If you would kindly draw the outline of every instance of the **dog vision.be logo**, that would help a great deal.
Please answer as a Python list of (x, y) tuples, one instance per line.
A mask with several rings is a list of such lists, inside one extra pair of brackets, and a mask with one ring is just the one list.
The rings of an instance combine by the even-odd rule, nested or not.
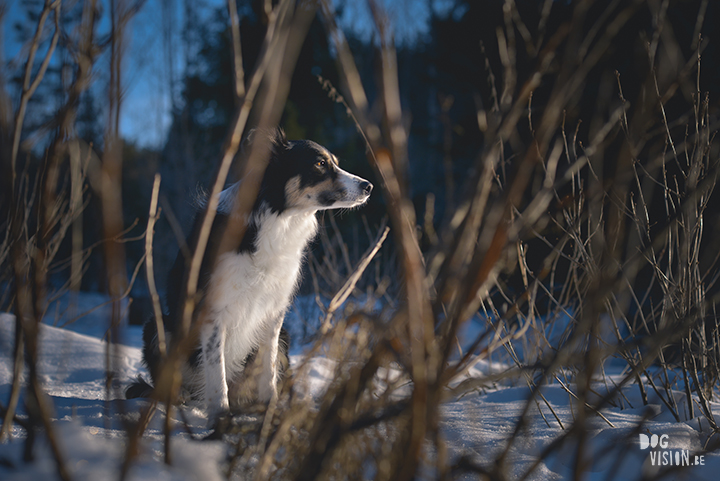
[(652, 449), (649, 454), (650, 460), (652, 466), (685, 466), (704, 465), (704, 455), (695, 455), (691, 461), (690, 454), (689, 450), (678, 450), (668, 449), (669, 445), (669, 436), (666, 434), (659, 435), (653, 434), (649, 436), (645, 434), (639, 433), (640, 450)]

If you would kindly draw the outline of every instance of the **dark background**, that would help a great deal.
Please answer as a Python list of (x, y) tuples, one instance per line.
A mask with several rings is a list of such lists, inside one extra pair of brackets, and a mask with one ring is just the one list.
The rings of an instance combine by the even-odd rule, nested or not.
[[(439, 229), (453, 210), (484, 141), (477, 115), (479, 109), (490, 111), (498, 104), (504, 78), (495, 28), (504, 24), (503, 0), (451, 0), (438, 9), (433, 2), (406, 2), (426, 5), (430, 12), (427, 29), (398, 45), (400, 92), (409, 138), (411, 196), (420, 220), (424, 219), (429, 194), (434, 201), (433, 225)], [(156, 228), (156, 271), (161, 283), (177, 251), (177, 242), (167, 218), (171, 213), (186, 232), (194, 212), (192, 199), (201, 189), (208, 189), (235, 107), (227, 12), (225, 6), (202, 5), (208, 21), (194, 21), (200, 17), (187, 10), (179, 45), (186, 64), (173, 80), (169, 129), (160, 149), (137, 144), (125, 138), (123, 153), (123, 214), (126, 227), (138, 222), (127, 236), (141, 235), (145, 227), (154, 173), (162, 174), (161, 203), (163, 213)], [(342, 167), (379, 184), (366, 160), (365, 145), (343, 106), (331, 100), (319, 81), (318, 75), (340, 87), (334, 54), (319, 16), (312, 23), (299, 58), (281, 124), (290, 139), (310, 138), (326, 146), (340, 158)], [(614, 71), (619, 73), (626, 99), (642, 97), (650, 66), (646, 49), (656, 25), (650, 8), (642, 4), (605, 52), (572, 111), (566, 111), (566, 126), (584, 142), (592, 135), (597, 112), (608, 112), (620, 102)], [(63, 97), (63, 63), (59, 62), (50, 66), (46, 80), (31, 100), (24, 136), (36, 135), (32, 149), (26, 152), (31, 167), (39, 165), (44, 143), (52, 136), (52, 126), (42, 129), (55, 111), (49, 107)], [(720, 17), (720, 3), (710, 0), (701, 30), (705, 44), (699, 78), (701, 90), (709, 93), (711, 118), (717, 118), (720, 92), (720, 57), (715, 27)], [(517, 0), (518, 13), (531, 38), (551, 38), (570, 17), (578, 2), (563, 1)], [(384, 200), (378, 189), (365, 208), (334, 218), (355, 259), (370, 243), (361, 216), (373, 232), (385, 215)], [(372, 114), (380, 118), (381, 107), (378, 103), (376, 69), (379, 60), (376, 35), (365, 35), (351, 28), (345, 31), (368, 93)], [(671, 1), (664, 29), (676, 37), (684, 61), (692, 61), (696, 46), (697, 16), (701, 1)], [(260, 1), (239, 1), (244, 69), (251, 73), (267, 26)], [(105, 126), (104, 97), (91, 89), (81, 97), (76, 134), (101, 153)], [(31, 0), (13, 8), (23, 10), (5, 34), (20, 43), (31, 37), (42, 2)], [(100, 208), (89, 188), (83, 222), (85, 247), (100, 241)], [(82, 290), (106, 291), (102, 251), (91, 254), (82, 282)], [(516, 27), (518, 90), (535, 66), (536, 53), (523, 41), (524, 32)], [(515, 160), (513, 150), (522, 151), (532, 138), (527, 125), (508, 141), (502, 173), (512, 177)], [(669, 118), (677, 118), (689, 114), (693, 92), (683, 84), (666, 106)], [(604, 154), (608, 182), (612, 182), (613, 163), (622, 142), (619, 126), (609, 137)], [(556, 73), (552, 68), (532, 97), (532, 111), (541, 112)], [(145, 252), (143, 240), (125, 244), (129, 274)], [(17, 90), (24, 66), (8, 61), (5, 66), (8, 83)], [(64, 30), (70, 32), (80, 17), (80, 4), (71, 4), (64, 12)], [(591, 29), (609, 2), (592, 2), (585, 18)], [(707, 226), (718, 235), (719, 209), (709, 209)], [(147, 294), (142, 274), (132, 289), (135, 297)], [(552, 9), (542, 30), (539, 25), (544, 7)], [(67, 241), (57, 259), (68, 258), (72, 249)], [(53, 272), (57, 283), (68, 274), (63, 268)], [(6, 211), (10, 203), (4, 193), (0, 205)], [(316, 253), (329, 248), (316, 241)], [(429, 239), (422, 237), (421, 246), (429, 249)], [(186, 1), (184, 9), (200, 8)], [(338, 13), (342, 16), (344, 3), (338, 3)], [(392, 253), (385, 253), (386, 262), (392, 262)], [(60, 43), (58, 56), (67, 55)]]

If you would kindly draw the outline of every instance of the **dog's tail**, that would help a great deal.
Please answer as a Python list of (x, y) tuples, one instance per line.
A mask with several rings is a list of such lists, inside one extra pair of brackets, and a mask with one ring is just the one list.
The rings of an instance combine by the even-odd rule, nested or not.
[(129, 385), (125, 391), (125, 399), (146, 398), (150, 397), (154, 389), (142, 376), (138, 376), (135, 381)]

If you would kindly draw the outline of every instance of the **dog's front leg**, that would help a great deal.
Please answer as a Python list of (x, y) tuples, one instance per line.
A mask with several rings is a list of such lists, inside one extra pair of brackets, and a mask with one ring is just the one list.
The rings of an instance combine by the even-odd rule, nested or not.
[(277, 362), (279, 337), (282, 326), (284, 316), (280, 314), (269, 327), (268, 332), (269, 338), (259, 351), (258, 355), (261, 357), (260, 364), (260, 374), (258, 380), (258, 400), (264, 402), (269, 401), (277, 396), (278, 373)]
[(226, 378), (225, 357), (225, 331), (218, 320), (214, 320), (205, 324), (201, 330), (201, 345), (205, 384), (204, 395), (209, 417), (212, 420), (229, 411), (228, 394), (228, 387)]

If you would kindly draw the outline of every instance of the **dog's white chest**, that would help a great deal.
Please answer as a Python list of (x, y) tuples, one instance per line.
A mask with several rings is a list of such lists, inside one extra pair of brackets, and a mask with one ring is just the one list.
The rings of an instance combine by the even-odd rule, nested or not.
[(259, 217), (256, 250), (253, 254), (232, 252), (223, 254), (218, 258), (206, 298), (214, 318), (218, 320), (226, 336), (225, 351), (227, 368), (242, 362), (253, 349), (284, 314), (294, 294), (306, 245), (316, 232), (317, 222), (314, 215), (277, 215), (266, 213)]

